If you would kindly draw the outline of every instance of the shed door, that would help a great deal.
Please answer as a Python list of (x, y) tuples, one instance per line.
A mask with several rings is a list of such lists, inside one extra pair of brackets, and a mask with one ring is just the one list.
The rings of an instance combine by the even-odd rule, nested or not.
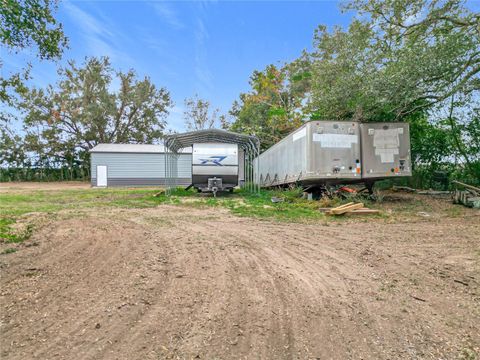
[(107, 166), (97, 166), (97, 186), (102, 187), (102, 186), (105, 187), (107, 186)]

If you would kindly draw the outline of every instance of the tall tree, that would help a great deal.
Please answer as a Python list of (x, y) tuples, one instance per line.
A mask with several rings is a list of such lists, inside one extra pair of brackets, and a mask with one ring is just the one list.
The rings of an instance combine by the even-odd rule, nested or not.
[(240, 95), (239, 101), (235, 101), (230, 112), (235, 119), (230, 128), (234, 131), (257, 135), (261, 140), (262, 147), (267, 148), (277, 142), (282, 138), (301, 124), (303, 119), (302, 104), (310, 88), (310, 63), (308, 55), (305, 53), (297, 60), (280, 68), (274, 65), (269, 65), (262, 71), (255, 71), (250, 78), (251, 91)]
[[(165, 118), (171, 105), (169, 92), (164, 88), (157, 89), (148, 77), (139, 80), (133, 70), (126, 72), (114, 71), (107, 58), (88, 58), (80, 68), (72, 60), (67, 67), (59, 69), (59, 81), (55, 86), (51, 85), (44, 89), (32, 89), (27, 92), (21, 105), (25, 113), (25, 127), (32, 146), (38, 143), (39, 147), (48, 149), (49, 155), (66, 159), (73, 153), (84, 153), (99, 143), (145, 143), (158, 141), (162, 136), (166, 124)], [(116, 86), (112, 83), (114, 79), (120, 83), (117, 91), (111, 90)]]
[(28, 159), (24, 146), (24, 139), (19, 135), (12, 131), (8, 125), (8, 123), (4, 121), (0, 121), (0, 167), (13, 167), (20, 168), (25, 166)]
[[(356, 17), (346, 30), (337, 27), (330, 33), (325, 26), (320, 26), (315, 33), (312, 57), (312, 90), (307, 112), (311, 112), (311, 118), (328, 119), (355, 119), (365, 121), (409, 121), (412, 125), (412, 147), (414, 157), (418, 159), (431, 159), (431, 164), (446, 163), (454, 158), (469, 169), (469, 174), (480, 179), (475, 156), (469, 152), (468, 139), (472, 138), (466, 132), (475, 116), (455, 116), (462, 109), (469, 108), (472, 113), (473, 104), (480, 94), (480, 15), (471, 11), (459, 0), (434, 1), (420, 0), (353, 0), (344, 8), (356, 11)], [(441, 116), (434, 115), (440, 108), (445, 110)], [(444, 144), (449, 145), (447, 152)]]
[(319, 27), (315, 35), (314, 69), (314, 82), (312, 94), (312, 110), (325, 117), (344, 118), (352, 117), (364, 120), (374, 120), (379, 118), (406, 119), (410, 114), (423, 110), (427, 111), (449, 99), (452, 95), (459, 94), (467, 95), (480, 89), (480, 30), (479, 26), (480, 16), (466, 8), (460, 0), (435, 1), (419, 0), (357, 0), (351, 2), (346, 8), (356, 10), (359, 15), (350, 25), (347, 31), (337, 28), (330, 34), (325, 27)]
[[(57, 7), (57, 0), (0, 0), (0, 42), (3, 47), (12, 52), (16, 53), (27, 48), (34, 49), (38, 58), (49, 60), (59, 58), (67, 44), (67, 39), (63, 32), (62, 25), (54, 18), (53, 14)], [(13, 74), (8, 77), (0, 76), (0, 100), (5, 101), (11, 100), (8, 90), (11, 87), (23, 90), (23, 80), (28, 77), (28, 68), (22, 73)], [(0, 70), (4, 64), (0, 59)]]
[(215, 128), (218, 120), (222, 126), (225, 120), (223, 115), (218, 116), (220, 111), (218, 108), (212, 109), (210, 102), (207, 100), (201, 99), (197, 94), (192, 98), (188, 98), (184, 100), (185, 107), (184, 114), (183, 114), (185, 122), (186, 127), (188, 131), (194, 131), (206, 129)]

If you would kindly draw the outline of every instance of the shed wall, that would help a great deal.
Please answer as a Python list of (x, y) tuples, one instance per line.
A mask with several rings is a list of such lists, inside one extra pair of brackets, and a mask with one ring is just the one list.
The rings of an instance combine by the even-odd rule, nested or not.
[[(96, 171), (98, 165), (102, 165), (107, 166), (107, 176), (108, 186), (152, 186), (165, 184), (165, 154), (161, 153), (111, 153), (95, 152), (91, 154), (91, 182), (92, 186), (96, 186)], [(178, 161), (178, 183), (181, 185), (189, 185), (191, 182), (191, 154), (180, 154)]]

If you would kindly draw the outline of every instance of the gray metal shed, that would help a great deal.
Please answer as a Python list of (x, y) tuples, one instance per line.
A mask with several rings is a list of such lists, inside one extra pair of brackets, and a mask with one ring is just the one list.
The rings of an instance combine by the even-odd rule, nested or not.
[[(137, 144), (99, 144), (90, 150), (91, 156), (91, 185), (103, 187), (106, 186), (156, 186), (165, 185), (165, 150), (163, 145)], [(180, 150), (177, 166), (177, 182), (182, 185), (189, 185), (191, 182), (191, 153), (190, 149)]]

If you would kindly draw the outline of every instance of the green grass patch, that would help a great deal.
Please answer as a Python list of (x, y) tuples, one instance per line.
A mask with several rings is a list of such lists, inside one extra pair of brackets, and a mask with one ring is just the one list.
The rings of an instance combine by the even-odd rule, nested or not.
[(0, 218), (15, 218), (24, 214), (32, 212), (55, 212), (66, 209), (73, 209), (97, 207), (109, 207), (113, 206), (128, 207), (142, 207), (155, 206), (157, 202), (153, 196), (157, 191), (153, 189), (75, 189), (71, 190), (51, 191), (38, 191), (26, 192), (21, 194), (15, 193), (0, 193)]
[(12, 218), (0, 218), (0, 241), (7, 243), (20, 243), (26, 240), (31, 236), (33, 229), (32, 225), (28, 225), (25, 229), (19, 232), (14, 230), (11, 226), (15, 224), (16, 220)]
[[(110, 207), (133, 208), (149, 208), (164, 204), (198, 207), (223, 207), (229, 209), (235, 215), (262, 218), (273, 218), (281, 220), (320, 219), (325, 217), (317, 208), (321, 207), (321, 202), (301, 199), (301, 189), (293, 189), (282, 191), (274, 191), (262, 190), (258, 193), (251, 193), (242, 189), (236, 190), (233, 194), (227, 193), (220, 193), (216, 199), (210, 194), (198, 193), (194, 190), (176, 189), (169, 197), (165, 194), (153, 196), (158, 193), (158, 189), (135, 189), (110, 188), (106, 189), (76, 189), (57, 191), (33, 191), (20, 194), (16, 193), (0, 193), (0, 218), (5, 219), (1, 232), (10, 235), (9, 226), (21, 215), (34, 212), (49, 213), (54, 213), (62, 210)], [(280, 198), (281, 202), (275, 203), (271, 202), (272, 197)]]
[[(322, 202), (315, 201), (311, 201), (301, 198), (302, 193), (301, 189), (296, 188), (287, 190), (262, 190), (258, 193), (252, 193), (242, 189), (235, 190), (234, 194), (226, 193), (221, 193), (215, 198), (208, 194), (200, 194), (193, 191), (186, 191), (182, 189), (172, 192), (171, 196), (162, 195), (157, 201), (165, 203), (176, 204), (194, 207), (222, 207), (228, 209), (237, 216), (279, 220), (301, 222), (319, 219), (325, 219), (325, 215), (318, 210), (322, 206)], [(272, 202), (272, 198), (277, 198), (278, 202)]]
[(4, 255), (14, 253), (18, 250), (14, 248), (8, 248), (4, 250), (0, 253), (0, 254)]
[(153, 196), (157, 191), (152, 189), (72, 189), (70, 190), (46, 191), (26, 191), (22, 193), (10, 192), (0, 193), (0, 241), (6, 243), (20, 243), (26, 240), (32, 235), (33, 229), (33, 225), (27, 225), (19, 230), (15, 228), (15, 224), (20, 216), (29, 213), (55, 213), (59, 211), (71, 209), (76, 210), (103, 207), (133, 207), (137, 208), (158, 206), (159, 200)]
[(0, 240), (5, 241), (10, 241), (14, 239), (15, 239), (15, 235), (12, 232), (11, 225), (16, 222), (15, 221), (14, 219), (4, 218), (0, 218)]
[[(55, 213), (62, 210), (76, 210), (92, 208), (109, 208), (113, 207), (128, 208), (151, 208), (162, 204), (166, 204), (195, 207), (222, 207), (228, 209), (234, 214), (240, 216), (268, 219), (269, 218), (284, 221), (305, 221), (325, 219), (325, 215), (318, 208), (329, 206), (335, 206), (348, 201), (349, 199), (328, 201), (328, 204), (323, 201), (309, 201), (301, 197), (303, 191), (298, 188), (283, 190), (262, 190), (258, 193), (251, 193), (241, 188), (232, 193), (221, 193), (215, 198), (210, 194), (198, 193), (194, 190), (177, 189), (168, 196), (164, 193), (154, 196), (160, 189), (144, 189), (108, 188), (106, 189), (79, 189), (44, 191), (28, 191), (20, 194), (13, 192), (0, 193), (0, 236), (7, 241), (15, 242), (26, 237), (12, 233), (11, 227), (19, 216), (29, 213), (37, 212), (44, 213)], [(278, 198), (279, 202), (272, 202), (271, 198)], [(28, 231), (25, 235), (29, 235)]]

